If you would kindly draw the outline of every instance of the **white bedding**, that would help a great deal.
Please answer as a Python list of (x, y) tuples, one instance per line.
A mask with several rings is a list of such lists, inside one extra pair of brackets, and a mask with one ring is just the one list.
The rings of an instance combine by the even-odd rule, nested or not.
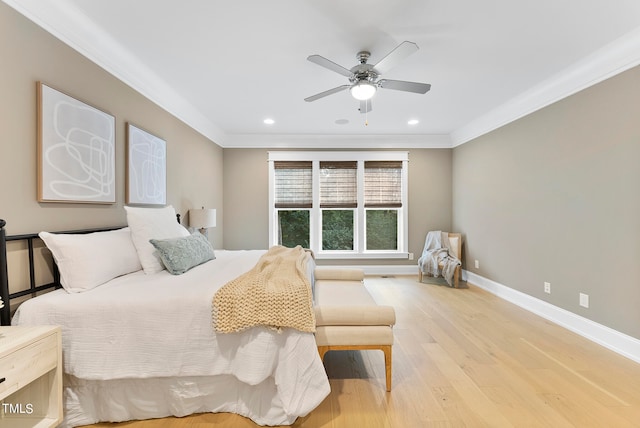
[[(218, 288), (253, 267), (264, 251), (216, 251), (216, 259), (194, 268), (182, 275), (174, 276), (165, 271), (146, 276), (142, 271), (120, 277), (87, 292), (72, 294), (59, 290), (29, 300), (20, 306), (12, 319), (13, 324), (49, 324), (62, 326), (65, 381), (66, 420), (69, 425), (107, 420), (114, 421), (136, 418), (158, 417), (172, 414), (180, 416), (198, 411), (229, 411), (243, 414), (258, 423), (268, 425), (289, 424), (312, 410), (329, 394), (329, 384), (318, 354), (313, 334), (290, 329), (275, 330), (264, 327), (255, 327), (240, 333), (216, 335), (211, 324), (211, 301)], [(213, 389), (202, 396), (198, 405), (177, 405), (169, 399), (167, 405), (153, 404), (142, 412), (136, 409), (126, 410), (126, 403), (114, 404), (115, 397), (104, 392), (98, 395), (107, 401), (107, 405), (99, 406), (82, 397), (82, 392), (112, 384), (116, 391), (128, 382), (138, 379), (147, 386), (165, 382), (170, 389), (172, 378), (178, 378), (180, 387), (199, 379)], [(263, 397), (246, 400), (228, 389), (231, 384), (251, 395), (251, 387)], [(206, 395), (217, 397), (206, 404)], [(212, 385), (223, 385), (216, 392)], [(266, 401), (273, 408), (263, 408)]]

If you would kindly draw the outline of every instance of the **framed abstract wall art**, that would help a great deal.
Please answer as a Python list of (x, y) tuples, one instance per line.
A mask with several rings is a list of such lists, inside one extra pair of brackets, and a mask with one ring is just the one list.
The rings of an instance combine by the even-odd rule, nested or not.
[(38, 119), (37, 134), (37, 153), (38, 163), (37, 198), (39, 202), (94, 203), (111, 204), (116, 202), (115, 191), (115, 117), (46, 85), (38, 81), (37, 88)]
[(126, 184), (126, 204), (154, 205), (166, 205), (166, 141), (128, 122), (126, 129), (127, 141)]

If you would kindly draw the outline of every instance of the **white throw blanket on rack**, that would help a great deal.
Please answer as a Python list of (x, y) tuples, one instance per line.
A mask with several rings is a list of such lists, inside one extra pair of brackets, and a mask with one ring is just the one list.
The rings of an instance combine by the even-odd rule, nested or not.
[[(461, 265), (460, 260), (450, 254), (450, 248), (448, 236), (447, 232), (437, 231), (429, 231), (425, 240), (425, 245), (421, 256), (418, 261), (419, 267), (424, 274), (435, 277), (442, 276), (450, 286), (453, 286), (453, 280), (455, 272), (457, 266)], [(438, 265), (442, 262), (442, 268)]]

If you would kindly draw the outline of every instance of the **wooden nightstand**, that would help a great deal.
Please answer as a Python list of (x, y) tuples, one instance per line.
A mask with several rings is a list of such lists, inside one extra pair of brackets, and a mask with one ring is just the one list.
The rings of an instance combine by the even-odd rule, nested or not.
[(54, 427), (61, 423), (63, 414), (62, 405), (62, 366), (61, 333), (60, 327), (46, 326), (13, 326), (9, 327), (0, 327), (0, 394), (0, 427), (14, 428), (29, 427)]

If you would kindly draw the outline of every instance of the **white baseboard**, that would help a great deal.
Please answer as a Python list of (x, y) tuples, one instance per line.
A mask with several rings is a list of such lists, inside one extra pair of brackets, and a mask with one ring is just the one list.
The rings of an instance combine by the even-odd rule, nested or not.
[(622, 333), (549, 303), (468, 271), (463, 270), (463, 279), (495, 295), (520, 307), (557, 324), (634, 361), (640, 363), (640, 340)]

